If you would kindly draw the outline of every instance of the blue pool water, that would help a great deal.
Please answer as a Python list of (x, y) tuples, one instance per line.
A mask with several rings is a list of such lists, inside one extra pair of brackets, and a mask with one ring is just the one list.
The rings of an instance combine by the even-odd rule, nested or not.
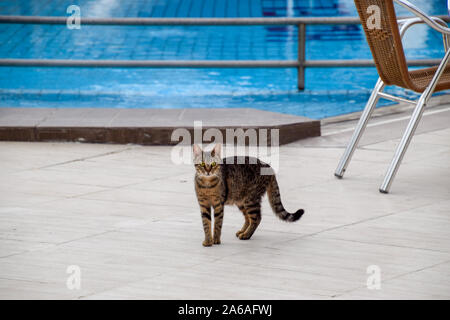
[[(77, 68), (0, 67), (0, 107), (103, 107), (134, 108), (249, 107), (310, 117), (318, 119), (362, 110), (377, 77), (375, 68), (327, 68), (306, 70), (306, 91), (298, 92), (296, 88), (296, 69), (185, 69)], [(202, 26), (182, 27), (83, 26), (80, 30), (71, 30), (59, 25), (30, 25), (0, 24), (0, 58), (75, 59), (199, 59), (256, 59), (291, 60), (297, 57), (297, 30), (292, 26), (206, 27)], [(352, 0), (138, 0), (130, 1), (108, 0), (50, 1), (36, 0), (0, 0), (0, 15), (34, 15), (67, 16), (66, 9), (71, 4), (79, 5), (83, 17), (274, 17), (297, 16), (357, 16)], [(371, 56), (360, 26), (307, 26), (306, 59), (367, 59)], [(405, 49), (409, 58), (439, 58), (443, 56), (442, 42), (439, 33), (418, 25), (405, 39)], [(446, 0), (411, 0), (429, 14), (447, 14)], [(397, 15), (407, 14), (400, 7)], [(415, 96), (399, 90), (403, 96)]]

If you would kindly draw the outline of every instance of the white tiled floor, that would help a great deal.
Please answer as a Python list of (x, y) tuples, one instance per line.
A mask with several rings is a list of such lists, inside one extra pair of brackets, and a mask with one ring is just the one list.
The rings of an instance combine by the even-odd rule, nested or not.
[[(450, 128), (433, 129), (430, 125), (434, 121), (424, 119), (424, 124), (414, 139), (389, 195), (379, 194), (378, 189), (405, 123), (398, 123), (396, 132), (376, 133), (377, 139), (362, 143), (344, 179), (338, 180), (332, 175), (351, 132), (305, 140), (281, 147), (279, 181), (283, 202), (289, 211), (303, 206), (307, 212), (299, 222), (290, 224), (277, 221), (264, 199), (262, 224), (250, 241), (240, 241), (234, 235), (244, 221), (236, 208), (228, 207), (225, 212), (222, 245), (208, 248), (201, 247), (203, 232), (193, 187), (193, 168), (187, 165), (175, 166), (170, 161), (171, 147), (155, 147), (61, 143), (0, 143), (0, 298), (117, 299), (141, 298), (164, 299), (307, 299), (429, 298), (450, 299)], [(81, 290), (68, 290), (66, 268), (74, 264), (81, 268)], [(372, 291), (367, 288), (367, 267), (377, 265), (381, 272), (381, 289)], [(368, 128), (368, 136), (383, 126)], [(323, 131), (334, 131), (332, 124)]]

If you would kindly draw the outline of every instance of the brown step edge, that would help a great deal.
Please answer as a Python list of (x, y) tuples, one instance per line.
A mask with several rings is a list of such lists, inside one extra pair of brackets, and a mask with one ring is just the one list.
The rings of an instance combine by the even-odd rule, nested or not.
[(174, 145), (179, 143), (171, 140), (173, 131), (180, 128), (184, 128), (191, 133), (193, 143), (194, 133), (194, 121), (201, 121), (203, 134), (208, 128), (217, 128), (222, 132), (225, 142), (227, 129), (241, 129), (245, 131), (249, 129), (268, 129), (267, 140), (270, 146), (271, 134), (270, 129), (279, 129), (279, 144), (281, 145), (310, 137), (320, 136), (320, 121), (297, 116), (246, 108), (203, 108), (181, 109), (136, 109), (92, 108), (18, 108), (0, 107), (0, 141), (46, 141), (102, 143), (153, 145)]

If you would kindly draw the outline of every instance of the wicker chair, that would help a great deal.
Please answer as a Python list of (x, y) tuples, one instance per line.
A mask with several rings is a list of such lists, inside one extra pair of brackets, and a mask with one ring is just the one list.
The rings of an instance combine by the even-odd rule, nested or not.
[[(393, 180), (421, 117), (424, 109), (431, 96), (435, 92), (450, 88), (450, 67), (446, 67), (450, 57), (449, 40), (450, 30), (442, 19), (430, 17), (408, 2), (403, 0), (354, 0), (378, 72), (379, 78), (363, 112), (351, 139), (345, 151), (335, 172), (335, 176), (342, 178), (371, 115), (379, 99), (383, 98), (398, 102), (405, 102), (415, 105), (414, 111), (382, 184), (379, 192), (388, 193)], [(425, 23), (442, 34), (444, 41), (445, 55), (441, 62), (438, 66), (409, 71), (407, 65), (401, 40), (406, 30), (413, 25), (419, 23)], [(419, 99), (415, 101), (394, 96), (383, 92), (385, 85), (394, 85), (417, 92), (422, 93)], [(393, 1), (404, 7), (416, 15), (417, 17), (397, 21)], [(374, 24), (373, 15), (379, 13), (378, 25)]]

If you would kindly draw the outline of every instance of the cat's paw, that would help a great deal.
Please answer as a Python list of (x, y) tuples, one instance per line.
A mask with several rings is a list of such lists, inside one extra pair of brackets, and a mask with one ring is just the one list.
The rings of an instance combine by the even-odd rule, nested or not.
[(213, 245), (213, 243), (212, 239), (207, 239), (209, 240), (204, 240), (202, 244), (203, 246), (208, 247)]
[(237, 237), (241, 240), (249, 240), (251, 237), (251, 235), (248, 235), (243, 232)]
[(236, 232), (236, 237), (238, 237), (244, 232), (240, 230)]
[(220, 239), (214, 239), (213, 243), (216, 244), (221, 244), (221, 243)]

